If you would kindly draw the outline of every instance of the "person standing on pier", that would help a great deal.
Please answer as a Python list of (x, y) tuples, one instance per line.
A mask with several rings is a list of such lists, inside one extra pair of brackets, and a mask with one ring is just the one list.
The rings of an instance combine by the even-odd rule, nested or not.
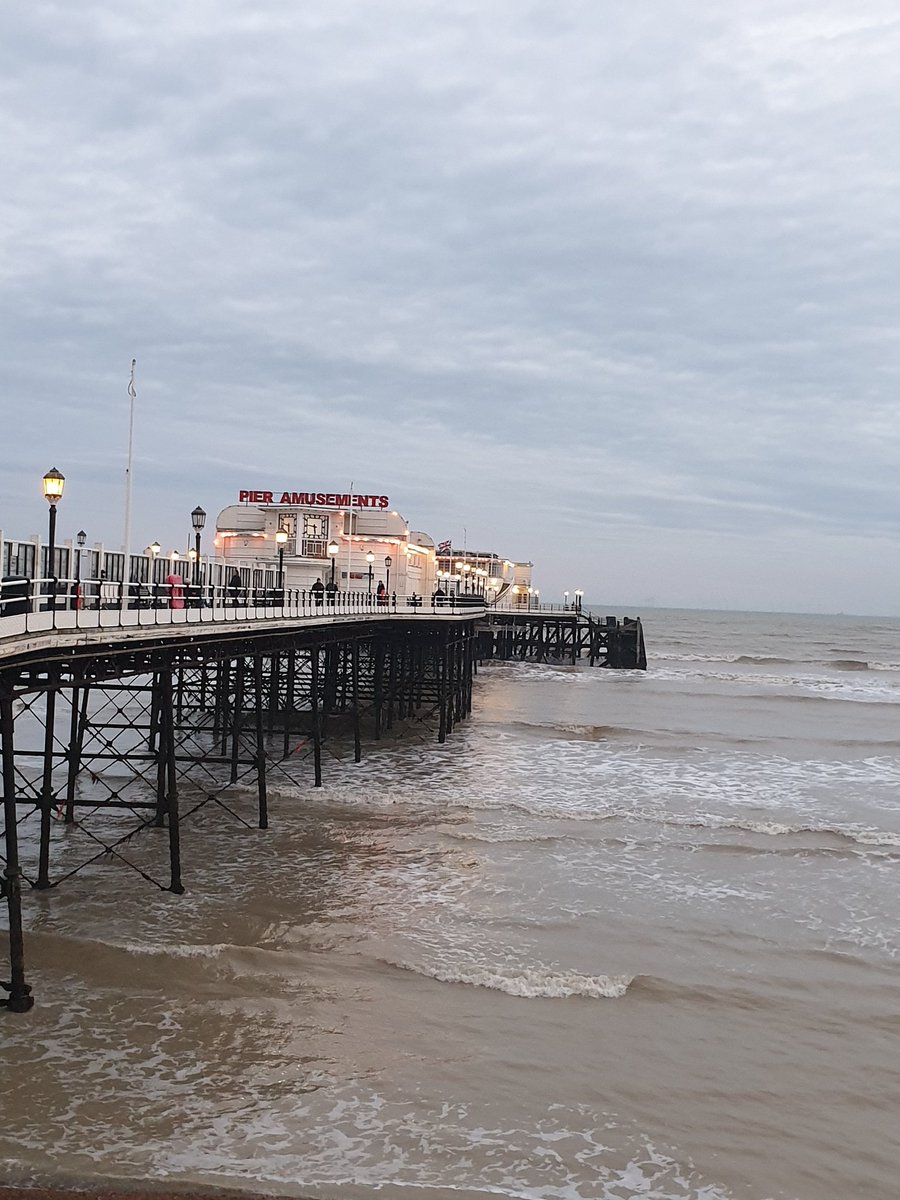
[(233, 606), (237, 607), (239, 602), (239, 595), (242, 582), (240, 574), (238, 570), (234, 569), (229, 580), (228, 588), (230, 593)]
[(310, 589), (316, 606), (321, 606), (323, 602), (324, 591), (324, 587), (320, 578), (317, 579)]

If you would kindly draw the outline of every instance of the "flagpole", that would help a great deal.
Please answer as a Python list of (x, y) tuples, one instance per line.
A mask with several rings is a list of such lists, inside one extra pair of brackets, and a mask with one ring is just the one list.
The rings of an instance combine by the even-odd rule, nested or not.
[(136, 397), (135, 382), (136, 359), (132, 359), (128, 393), (130, 399), (129, 412), (129, 425), (126, 476), (125, 511), (124, 526), (124, 541), (123, 545), (124, 557), (123, 579), (126, 584), (130, 579), (131, 518), (132, 509), (133, 455), (134, 411)]
[(352, 554), (353, 516), (353, 488), (354, 484), (351, 480), (349, 501), (348, 542), (347, 575), (347, 584), (346, 589), (349, 593), (351, 589), (351, 558)]

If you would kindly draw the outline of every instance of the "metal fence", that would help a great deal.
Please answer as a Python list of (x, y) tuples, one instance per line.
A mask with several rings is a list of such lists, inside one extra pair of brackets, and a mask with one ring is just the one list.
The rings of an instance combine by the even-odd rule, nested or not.
[(182, 583), (128, 583), (111, 581), (19, 578), (0, 582), (0, 642), (27, 634), (58, 630), (133, 629), (156, 626), (219, 624), (273, 619), (312, 620), (338, 615), (375, 615), (429, 613), (477, 615), (485, 608), (480, 598), (473, 597), (378, 594), (365, 591), (342, 591), (328, 588), (290, 589), (236, 585), (197, 585)]

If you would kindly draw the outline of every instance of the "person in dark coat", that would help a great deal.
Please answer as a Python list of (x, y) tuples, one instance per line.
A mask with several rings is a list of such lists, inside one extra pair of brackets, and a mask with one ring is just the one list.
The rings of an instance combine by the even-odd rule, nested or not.
[(324, 587), (320, 578), (315, 581), (311, 588), (311, 591), (314, 602), (317, 606), (321, 606), (323, 604), (324, 592)]
[(386, 590), (383, 582), (379, 581), (376, 591), (376, 601), (378, 605), (386, 605), (388, 601)]
[(239, 571), (235, 568), (229, 580), (228, 588), (231, 598), (233, 606), (238, 606), (242, 581)]

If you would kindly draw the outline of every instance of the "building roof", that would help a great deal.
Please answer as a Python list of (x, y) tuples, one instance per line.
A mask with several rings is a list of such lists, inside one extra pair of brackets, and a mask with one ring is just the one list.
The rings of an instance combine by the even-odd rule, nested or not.
[(266, 520), (264, 511), (259, 507), (244, 505), (231, 505), (222, 510), (217, 517), (216, 524), (217, 531), (222, 532), (232, 531), (237, 532), (258, 532), (264, 530)]

